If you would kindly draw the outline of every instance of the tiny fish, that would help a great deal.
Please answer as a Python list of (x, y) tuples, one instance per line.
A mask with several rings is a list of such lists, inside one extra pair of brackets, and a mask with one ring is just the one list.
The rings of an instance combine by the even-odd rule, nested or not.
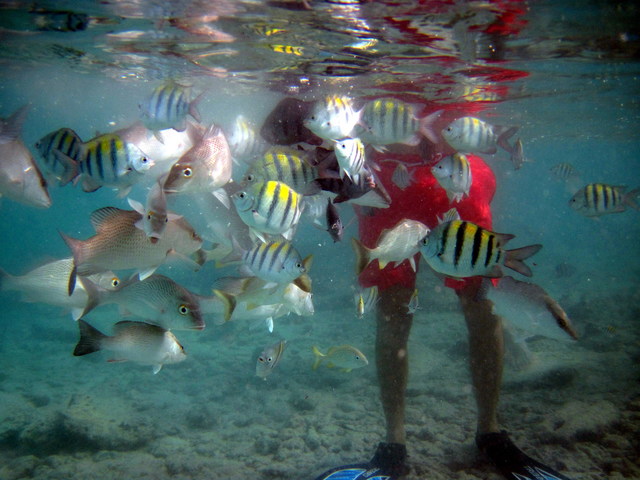
[(52, 203), (47, 188), (47, 183), (28, 149), (20, 138), (21, 131), (28, 112), (28, 106), (25, 105), (12, 114), (9, 118), (0, 119), (0, 196), (4, 196), (14, 201), (27, 205), (40, 208), (49, 208)]
[(181, 85), (176, 82), (171, 80), (155, 88), (151, 95), (140, 106), (142, 119), (146, 127), (156, 132), (162, 130), (171, 128), (177, 131), (185, 131), (187, 121), (185, 116), (189, 115), (194, 118), (197, 122), (200, 122), (200, 116), (197, 107), (205, 92), (201, 93), (197, 98), (191, 100), (191, 88), (187, 86)]
[(407, 307), (407, 312), (411, 314), (415, 314), (418, 309), (420, 309), (419, 304), (418, 291), (417, 287), (413, 292), (408, 302)]
[(383, 230), (378, 239), (375, 248), (369, 248), (365, 246), (356, 238), (352, 238), (352, 245), (356, 255), (356, 274), (359, 275), (367, 266), (371, 262), (376, 259), (378, 260), (379, 268), (383, 269), (389, 264), (396, 265), (408, 259), (415, 272), (416, 268), (414, 256), (420, 252), (420, 245), (423, 238), (428, 234), (429, 230), (425, 225), (418, 221), (407, 219), (403, 219), (396, 224), (393, 228)]
[(316, 102), (310, 114), (304, 121), (304, 126), (320, 137), (327, 140), (334, 140), (349, 137), (360, 118), (360, 112), (354, 109), (353, 101), (350, 97), (335, 95), (330, 95)]
[(472, 174), (469, 162), (466, 156), (460, 153), (456, 153), (440, 160), (436, 165), (431, 168), (432, 173), (440, 185), (445, 189), (450, 202), (460, 202), (464, 196), (468, 196), (472, 182)]
[(587, 185), (578, 191), (570, 200), (569, 205), (576, 211), (587, 217), (596, 217), (607, 214), (624, 212), (628, 206), (640, 211), (640, 205), (636, 202), (637, 198), (640, 194), (640, 188), (635, 189), (627, 192), (627, 186), (615, 186), (599, 183), (593, 183)]
[(378, 286), (374, 286), (362, 290), (354, 295), (354, 301), (356, 305), (356, 315), (358, 318), (362, 318), (373, 309), (379, 298), (378, 295)]
[(345, 372), (349, 372), (354, 369), (360, 368), (368, 365), (368, 361), (365, 355), (355, 347), (348, 345), (342, 345), (338, 346), (333, 346), (329, 348), (326, 354), (321, 352), (317, 346), (313, 346), (312, 349), (315, 359), (312, 369), (316, 370), (324, 361), (328, 368), (332, 368), (336, 367)]
[(402, 190), (404, 190), (410, 186), (413, 180), (412, 174), (404, 163), (398, 162), (396, 167), (393, 172), (391, 180), (396, 186)]
[(336, 207), (330, 199), (327, 200), (326, 216), (327, 230), (334, 241), (334, 243), (341, 241), (343, 236), (344, 230), (344, 226), (340, 217), (338, 211)]
[(505, 244), (514, 237), (513, 235), (496, 233), (485, 229), (473, 223), (459, 220), (453, 220), (439, 225), (429, 232), (422, 241), (421, 251), (426, 261), (435, 271), (452, 277), (461, 278), (475, 276), (500, 277), (503, 275), (502, 266), (512, 269), (525, 276), (532, 276), (531, 270), (523, 261), (536, 253), (543, 247), (539, 244), (527, 246), (511, 250), (504, 250)]
[(562, 162), (553, 166), (550, 171), (555, 177), (561, 180), (566, 181), (579, 176), (578, 172), (572, 164), (567, 162)]
[(286, 340), (281, 340), (271, 345), (266, 346), (257, 359), (256, 364), (256, 376), (260, 377), (266, 380), (266, 377), (270, 375), (280, 362), (287, 345)]
[(114, 356), (109, 362), (130, 361), (145, 365), (152, 365), (154, 374), (158, 373), (164, 364), (171, 364), (178, 363), (186, 359), (186, 352), (173, 333), (158, 326), (142, 322), (122, 321), (115, 324), (113, 336), (107, 336), (80, 318), (78, 322), (80, 333), (80, 339), (73, 352), (74, 356), (82, 356), (101, 350), (110, 351)]
[(271, 44), (267, 47), (275, 52), (293, 55), (298, 56), (303, 56), (304, 48), (300, 46), (282, 45)]

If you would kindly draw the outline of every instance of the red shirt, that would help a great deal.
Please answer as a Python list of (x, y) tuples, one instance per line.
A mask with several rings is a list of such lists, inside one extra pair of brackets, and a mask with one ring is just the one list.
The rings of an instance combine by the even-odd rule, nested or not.
[[(399, 188), (390, 180), (397, 165), (394, 161), (381, 163), (382, 171), (378, 172), (379, 179), (393, 199), (388, 209), (373, 209), (374, 215), (368, 216), (358, 209), (360, 238), (364, 245), (370, 248), (374, 248), (383, 229), (390, 229), (404, 218), (420, 221), (431, 229), (438, 225), (438, 216), (442, 218), (445, 213), (454, 206), (463, 220), (467, 220), (488, 229), (492, 229), (492, 220), (490, 206), (496, 187), (495, 177), (489, 166), (478, 156), (470, 154), (466, 156), (470, 163), (472, 181), (469, 196), (457, 203), (450, 203), (445, 191), (438, 183), (430, 170), (432, 164), (408, 168), (413, 175), (411, 183), (405, 190)], [(384, 269), (379, 270), (378, 261), (374, 259), (361, 274), (359, 278), (360, 284), (365, 287), (377, 285), (380, 291), (397, 284), (410, 288), (415, 288), (416, 275), (407, 259), (395, 268), (388, 264)], [(461, 289), (470, 279), (453, 279), (447, 278), (444, 284), (455, 289)], [(407, 160), (407, 163), (419, 162), (420, 158), (416, 156)], [(389, 154), (379, 154), (380, 159), (388, 158)], [(421, 254), (417, 254), (416, 259), (417, 266)]]

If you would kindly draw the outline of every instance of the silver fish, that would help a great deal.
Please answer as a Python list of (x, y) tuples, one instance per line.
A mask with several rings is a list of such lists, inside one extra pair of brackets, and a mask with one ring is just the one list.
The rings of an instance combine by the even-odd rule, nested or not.
[(261, 156), (265, 149), (266, 143), (257, 132), (254, 126), (249, 123), (241, 114), (236, 119), (228, 139), (230, 148), (234, 159), (251, 165), (255, 160)]
[(578, 335), (566, 313), (557, 302), (541, 287), (532, 283), (516, 280), (509, 276), (504, 276), (495, 288), (488, 279), (483, 280), (480, 297), (489, 299), (493, 304), (493, 312), (507, 321), (511, 325), (524, 332), (529, 336), (539, 335), (559, 340), (578, 339)]
[(73, 253), (74, 261), (74, 268), (69, 280), (69, 293), (73, 292), (76, 275), (89, 275), (108, 270), (119, 270), (136, 269), (140, 274), (140, 278), (144, 279), (153, 273), (158, 266), (166, 261), (171, 255), (178, 256), (183, 259), (199, 250), (202, 244), (202, 240), (187, 221), (181, 218), (168, 222), (164, 235), (153, 243), (142, 230), (136, 228), (135, 223), (141, 219), (141, 215), (135, 211), (123, 210), (113, 207), (104, 207), (91, 213), (91, 222), (98, 233), (86, 240), (80, 240), (69, 237), (61, 233), (63, 238)]
[(80, 333), (80, 339), (73, 352), (74, 356), (82, 356), (101, 350), (110, 351), (114, 356), (109, 362), (131, 361), (145, 365), (152, 365), (154, 374), (158, 373), (164, 364), (171, 364), (178, 363), (186, 359), (186, 353), (174, 334), (158, 326), (142, 322), (122, 321), (117, 323), (114, 327), (114, 336), (105, 335), (80, 318), (78, 322)]
[(348, 345), (342, 345), (338, 346), (333, 346), (329, 348), (326, 354), (321, 352), (317, 346), (313, 346), (312, 350), (315, 357), (315, 361), (312, 368), (315, 370), (324, 362), (330, 368), (336, 367), (345, 372), (350, 372), (351, 370), (361, 368), (368, 365), (368, 360), (364, 354), (355, 347)]
[(365, 148), (363, 142), (358, 138), (343, 138), (334, 142), (334, 151), (339, 164), (342, 178), (346, 175), (349, 179), (357, 181), (357, 179), (364, 171), (366, 161)]
[(38, 208), (49, 208), (52, 203), (47, 188), (47, 184), (31, 154), (20, 138), (22, 127), (27, 115), (28, 107), (26, 104), (6, 119), (0, 119), (0, 196), (4, 196), (14, 201)]
[(129, 197), (128, 201), (131, 207), (140, 214), (142, 218), (134, 225), (145, 233), (153, 243), (161, 238), (169, 221), (176, 220), (181, 216), (167, 211), (167, 198), (163, 187), (165, 178), (162, 175), (154, 184), (147, 195), (146, 204), (145, 206)]
[(516, 167), (522, 163), (518, 157), (518, 152), (516, 148), (511, 146), (507, 141), (518, 131), (518, 127), (505, 127), (493, 125), (475, 117), (462, 117), (453, 121), (442, 131), (442, 135), (450, 146), (458, 152), (467, 153), (480, 153), (495, 154), (499, 146), (512, 155), (511, 159)]
[(466, 156), (460, 153), (456, 153), (444, 158), (431, 168), (432, 173), (442, 188), (445, 189), (450, 202), (460, 202), (464, 196), (468, 196), (472, 183), (472, 174), (469, 162)]
[(289, 241), (273, 241), (264, 243), (262, 242), (256, 244), (250, 249), (243, 253), (243, 259), (244, 263), (254, 275), (268, 282), (273, 282), (279, 284), (286, 284), (292, 282), (305, 273), (306, 269), (305, 264), (311, 260), (303, 260), (299, 253)]
[(266, 380), (266, 377), (270, 375), (280, 362), (287, 345), (286, 340), (281, 340), (277, 342), (264, 348), (264, 349), (259, 356), (256, 362), (256, 376), (260, 377)]
[(320, 137), (327, 140), (334, 140), (347, 137), (349, 136), (360, 119), (360, 111), (355, 110), (353, 101), (350, 97), (335, 95), (330, 95), (316, 102), (310, 114), (304, 121), (304, 126)]

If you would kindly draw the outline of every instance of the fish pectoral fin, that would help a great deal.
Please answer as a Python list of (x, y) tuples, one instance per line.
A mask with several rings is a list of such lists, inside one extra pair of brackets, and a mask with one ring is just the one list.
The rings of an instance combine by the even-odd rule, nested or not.
[(222, 188), (220, 188), (212, 192), (213, 196), (218, 200), (228, 209), (230, 209), (231, 205), (230, 199), (228, 194), (227, 191)]
[(124, 359), (112, 358), (107, 360), (108, 363), (120, 363), (125, 362), (128, 360)]
[(154, 375), (158, 373), (162, 368), (162, 364), (156, 364), (158, 365), (153, 365), (153, 373)]
[(140, 281), (144, 280), (153, 274), (158, 267), (159, 266), (154, 266), (147, 269), (138, 271)]

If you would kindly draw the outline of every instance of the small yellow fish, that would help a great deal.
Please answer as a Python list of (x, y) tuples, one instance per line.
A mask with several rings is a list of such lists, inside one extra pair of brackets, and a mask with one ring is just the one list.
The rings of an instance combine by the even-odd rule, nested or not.
[(298, 56), (303, 56), (303, 47), (298, 46), (282, 45), (268, 45), (269, 48), (275, 52), (295, 55)]
[(348, 372), (354, 369), (360, 368), (368, 365), (368, 361), (365, 355), (355, 347), (348, 345), (341, 345), (339, 346), (333, 346), (329, 348), (326, 354), (321, 353), (317, 346), (313, 346), (312, 350), (315, 357), (315, 361), (312, 367), (315, 371), (324, 360), (328, 368), (339, 367), (341, 371)]

